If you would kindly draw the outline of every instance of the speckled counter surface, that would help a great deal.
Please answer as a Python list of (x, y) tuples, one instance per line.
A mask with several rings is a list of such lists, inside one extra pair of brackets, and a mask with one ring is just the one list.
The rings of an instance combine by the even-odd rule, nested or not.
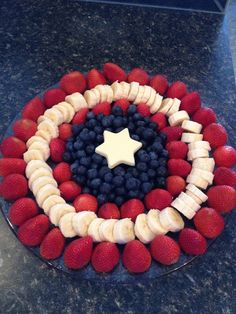
[[(226, 26), (222, 16), (208, 14), (179, 12), (110, 5), (87, 4), (76, 1), (26, 1), (14, 1), (2, 0), (0, 11), (0, 89), (1, 100), (0, 131), (1, 135), (10, 122), (26, 101), (58, 80), (62, 74), (73, 69), (84, 71), (94, 66), (98, 67), (106, 61), (111, 60), (120, 64), (127, 70), (135, 66), (142, 66), (151, 73), (161, 72), (166, 74), (170, 80), (182, 79), (193, 90), (198, 90), (202, 96), (203, 104), (208, 105), (215, 109), (221, 122), (227, 127), (232, 143), (236, 142), (235, 126), (236, 116), (235, 110), (236, 96), (232, 65), (228, 43)], [(236, 313), (235, 289), (236, 229), (234, 212), (223, 234), (210, 248), (207, 254), (181, 270), (155, 281), (140, 284), (132, 285), (111, 286), (100, 283), (79, 282), (48, 267), (28, 252), (16, 239), (0, 214), (0, 313), (202, 313)]]

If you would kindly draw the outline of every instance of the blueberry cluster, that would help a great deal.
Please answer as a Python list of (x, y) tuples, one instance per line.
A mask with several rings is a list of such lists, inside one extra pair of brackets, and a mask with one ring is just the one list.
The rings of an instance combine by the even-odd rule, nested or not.
[[(96, 196), (99, 204), (102, 204), (109, 201), (114, 202), (119, 206), (126, 200), (132, 198), (136, 198), (143, 199), (148, 192), (155, 187), (165, 187), (165, 179), (167, 175), (167, 166), (168, 152), (164, 149), (166, 138), (166, 134), (158, 132), (158, 126), (148, 118), (141, 115), (136, 111), (136, 105), (130, 105), (126, 116), (119, 106), (114, 106), (110, 115), (106, 116), (102, 114), (95, 116), (91, 111), (87, 115), (87, 119), (83, 125), (72, 125), (73, 137), (68, 140), (66, 144), (66, 150), (64, 154), (64, 161), (71, 163), (71, 170), (73, 174), (73, 179), (82, 186), (83, 193), (90, 193)], [(105, 158), (95, 152), (95, 148), (103, 142), (103, 134), (104, 130), (118, 133), (125, 128), (128, 128), (132, 139), (142, 142), (142, 148), (135, 155), (135, 166), (120, 165), (112, 169), (109, 169)]]

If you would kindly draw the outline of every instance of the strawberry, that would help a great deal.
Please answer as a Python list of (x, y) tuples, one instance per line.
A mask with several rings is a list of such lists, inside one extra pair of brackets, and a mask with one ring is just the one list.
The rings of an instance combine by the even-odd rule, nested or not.
[(201, 255), (205, 253), (207, 248), (207, 243), (205, 238), (197, 231), (193, 229), (189, 228), (185, 228), (183, 229), (182, 229), (179, 235), (179, 242), (180, 246), (185, 253), (191, 255)]
[(169, 159), (167, 164), (168, 166), (168, 171), (170, 175), (176, 175), (184, 178), (187, 177), (191, 170), (191, 164), (186, 161), (182, 159)]
[(79, 110), (74, 116), (72, 122), (72, 124), (82, 124), (86, 121), (87, 113), (90, 111), (86, 108), (83, 108)]
[(64, 260), (65, 266), (71, 269), (80, 269), (87, 265), (90, 261), (92, 253), (93, 245), (93, 241), (92, 237), (88, 236), (81, 238), (73, 241), (67, 246), (64, 252)]
[(139, 83), (141, 85), (147, 85), (149, 81), (149, 77), (146, 71), (140, 68), (135, 68), (131, 70), (131, 71), (128, 75), (127, 80), (129, 83), (134, 82), (134, 81)]
[(72, 176), (72, 173), (70, 169), (70, 165), (69, 164), (65, 162), (60, 162), (62, 163), (57, 164), (53, 170), (53, 175), (55, 179), (59, 184), (70, 180)]
[(220, 167), (220, 166), (227, 167), (229, 168), (234, 166), (236, 163), (236, 151), (233, 147), (229, 146), (221, 146), (217, 148), (213, 154), (213, 156), (215, 160), (216, 165)]
[(72, 125), (68, 123), (64, 123), (59, 126), (59, 138), (63, 140), (63, 141), (67, 141), (71, 136), (72, 138)]
[(152, 241), (150, 245), (150, 251), (153, 258), (158, 262), (164, 265), (170, 265), (174, 264), (179, 261), (180, 255), (180, 248), (177, 242), (168, 236), (164, 235), (157, 235)]
[(104, 85), (105, 83), (106, 85), (106, 80), (102, 73), (96, 69), (94, 68), (88, 72), (87, 77), (87, 81), (89, 89), (91, 89), (100, 84)]
[(151, 121), (155, 122), (158, 126), (158, 130), (162, 130), (163, 128), (167, 127), (167, 119), (165, 115), (166, 114), (160, 113), (162, 112), (159, 112), (155, 113), (153, 116), (152, 114)]
[(212, 123), (205, 128), (203, 132), (203, 138), (204, 140), (209, 142), (212, 149), (213, 148), (217, 148), (217, 147), (225, 145), (228, 139), (228, 135), (226, 130), (221, 124), (213, 123)]
[(79, 194), (81, 195), (77, 196), (73, 203), (74, 208), (75, 206), (76, 212), (85, 211), (91, 211), (96, 212), (98, 207), (97, 199), (93, 195), (87, 194)]
[(165, 208), (166, 207), (170, 206), (170, 205), (172, 201), (172, 195), (167, 191), (166, 190), (157, 188), (149, 192), (145, 197), (145, 202), (146, 208), (151, 209), (157, 209), (161, 210)]
[(16, 158), (3, 158), (1, 159), (0, 160), (0, 176), (7, 176), (7, 175), (15, 173), (24, 175), (26, 166), (26, 162), (22, 159)]
[(118, 106), (122, 109), (125, 114), (127, 113), (128, 108), (130, 104), (130, 102), (126, 99), (120, 99), (115, 102), (114, 106)]
[(0, 195), (5, 199), (9, 201), (13, 201), (26, 196), (28, 192), (28, 186), (26, 178), (23, 175), (19, 174), (10, 174), (6, 176), (0, 184)]
[(185, 190), (185, 188), (186, 184), (184, 179), (182, 177), (178, 176), (170, 176), (166, 178), (166, 188), (169, 193), (173, 196), (176, 196), (181, 193), (181, 192)]
[(171, 98), (175, 98), (182, 99), (187, 93), (187, 89), (186, 85), (182, 82), (181, 81), (177, 81), (173, 83), (172, 83), (168, 89), (167, 93), (167, 97)]
[(109, 272), (113, 271), (113, 270), (119, 262), (120, 256), (120, 254), (116, 244), (115, 243), (107, 242), (102, 242), (97, 245), (94, 250), (92, 255), (91, 262), (92, 265), (94, 269), (98, 272)]
[(180, 110), (185, 110), (189, 115), (193, 115), (199, 108), (200, 110), (201, 105), (201, 101), (200, 96), (198, 92), (191, 92), (186, 95), (181, 99)]
[(64, 101), (66, 96), (66, 93), (61, 89), (57, 88), (53, 88), (46, 91), (43, 96), (44, 103), (47, 108), (50, 108), (55, 105), (59, 103)]
[(168, 82), (165, 76), (161, 75), (155, 75), (155, 76), (151, 78), (150, 82), (150, 86), (155, 89), (157, 93), (161, 94), (163, 96), (167, 90), (168, 88)]
[(144, 205), (141, 200), (137, 199), (131, 199), (127, 201), (121, 206), (120, 212), (121, 210), (121, 218), (131, 218), (134, 223), (135, 221), (137, 216), (140, 214), (144, 213)]
[(120, 82), (122, 81), (126, 81), (126, 74), (122, 68), (117, 65), (113, 63), (105, 63), (103, 67), (103, 71), (106, 77), (110, 82), (114, 82), (116, 81)]
[(169, 158), (185, 159), (187, 155), (188, 149), (188, 145), (185, 143), (181, 141), (172, 141), (168, 143), (167, 142), (166, 148), (168, 152), (169, 156)]
[(64, 249), (65, 245), (65, 239), (59, 228), (53, 228), (45, 237), (42, 242), (40, 246), (40, 256), (47, 260), (52, 260), (60, 257)]
[(60, 184), (59, 189), (63, 198), (67, 201), (72, 201), (80, 194), (81, 190), (81, 188), (78, 184), (73, 181), (67, 181)]
[(111, 105), (107, 102), (101, 102), (103, 103), (98, 103), (92, 110), (92, 112), (96, 115), (100, 114), (101, 113), (107, 116), (108, 115), (110, 115), (111, 111)]
[(220, 235), (222, 232), (224, 228), (224, 220), (222, 216), (214, 209), (205, 207), (206, 208), (201, 208), (196, 214), (194, 217), (194, 224), (196, 228), (204, 237), (209, 238), (214, 238)]
[(139, 103), (137, 107), (137, 112), (141, 114), (141, 115), (145, 117), (149, 117), (151, 115), (150, 111), (150, 107), (144, 103)]
[(22, 158), (24, 152), (26, 151), (26, 147), (25, 143), (16, 137), (12, 136), (5, 138), (0, 145), (0, 150), (4, 157), (18, 158)]
[(136, 273), (141, 273), (146, 271), (150, 268), (151, 262), (151, 256), (147, 248), (146, 248), (144, 244), (137, 240), (132, 240), (126, 244), (123, 253), (122, 260), (125, 267), (129, 272)]
[(38, 207), (36, 203), (33, 199), (24, 197), (17, 200), (10, 206), (9, 211), (9, 219), (11, 223), (18, 226), (23, 224), (24, 222), (33, 217), (37, 215), (39, 211)]
[[(217, 185), (228, 185), (233, 187), (236, 186), (236, 172), (232, 169), (231, 169), (224, 167), (220, 167), (216, 169), (214, 173), (214, 184)], [(1, 159), (0, 161), (1, 163)]]
[(36, 97), (31, 100), (27, 103), (25, 105), (21, 113), (23, 119), (29, 119), (35, 122), (38, 120), (39, 116), (43, 115), (45, 110), (46, 109), (41, 100), (37, 95)]
[(21, 140), (25, 142), (36, 133), (37, 129), (37, 123), (31, 120), (27, 119), (19, 119), (21, 120), (17, 120), (13, 125), (13, 131), (15, 136)]
[(85, 91), (86, 87), (86, 80), (82, 73), (78, 71), (74, 71), (64, 75), (61, 79), (59, 85), (60, 83), (60, 88), (67, 94), (71, 94), (77, 92), (82, 93)]
[(120, 213), (119, 209), (115, 203), (104, 203), (99, 209), (98, 213), (98, 217), (106, 219), (119, 219), (120, 217)]
[(50, 155), (51, 159), (55, 162), (61, 162), (63, 159), (63, 155), (65, 151), (65, 142), (62, 140), (58, 138), (53, 138), (55, 139), (52, 139), (49, 146), (50, 148)]
[(223, 185), (219, 186), (214, 186), (209, 189), (207, 193), (208, 199), (207, 201), (208, 205), (216, 210), (220, 213), (227, 213), (231, 211), (236, 205), (236, 192), (234, 188), (230, 186), (226, 185)]
[(38, 246), (42, 241), (45, 236), (48, 232), (50, 223), (49, 219), (46, 215), (42, 214), (40, 214), (28, 220), (19, 227), (17, 234), (18, 238), (24, 245), (29, 246)]
[(167, 142), (180, 140), (181, 136), (182, 136), (183, 130), (181, 127), (177, 126), (172, 127), (168, 126), (164, 128), (160, 131), (166, 134), (167, 136)]
[(203, 129), (210, 124), (216, 122), (216, 115), (214, 111), (210, 108), (206, 107), (204, 107), (199, 109), (193, 114), (192, 119), (192, 120), (201, 124), (202, 124), (203, 128)]

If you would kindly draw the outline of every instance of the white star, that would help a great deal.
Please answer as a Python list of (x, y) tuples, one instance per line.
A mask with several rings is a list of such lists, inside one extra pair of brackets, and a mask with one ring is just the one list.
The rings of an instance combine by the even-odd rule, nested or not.
[(108, 167), (111, 169), (122, 163), (127, 165), (134, 166), (135, 164), (134, 154), (142, 147), (142, 143), (132, 139), (130, 136), (128, 128), (126, 128), (118, 133), (114, 133), (109, 131), (104, 131), (103, 135), (104, 137), (104, 143), (96, 147), (95, 151), (106, 158), (108, 163)]

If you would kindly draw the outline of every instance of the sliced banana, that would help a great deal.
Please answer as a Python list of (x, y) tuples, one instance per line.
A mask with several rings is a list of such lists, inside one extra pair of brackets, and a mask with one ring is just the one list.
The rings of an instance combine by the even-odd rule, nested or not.
[(150, 242), (154, 239), (155, 235), (149, 227), (147, 220), (147, 215), (143, 213), (144, 214), (139, 214), (136, 219), (135, 222), (134, 228), (135, 234), (137, 237), (141, 242), (146, 244)]
[(143, 88), (145, 87), (140, 85), (139, 88), (138, 93), (134, 101), (133, 102), (134, 104), (138, 104), (142, 102), (141, 99), (142, 101), (142, 97), (144, 93), (145, 88)]
[(142, 103), (146, 103), (149, 99), (151, 95), (152, 88), (149, 86), (145, 85), (144, 88), (144, 93), (142, 94), (141, 101)]
[(45, 213), (46, 214), (48, 215), (51, 208), (52, 207), (57, 204), (64, 204), (66, 203), (64, 199), (60, 196), (56, 195), (51, 195), (47, 198), (46, 198), (42, 205), (43, 206), (41, 206)]
[(107, 96), (106, 100), (108, 103), (112, 103), (113, 101), (113, 91), (110, 85), (104, 85), (104, 86), (106, 89)]
[(158, 111), (164, 114), (166, 114), (169, 110), (172, 107), (173, 103), (174, 100), (171, 98), (165, 98), (162, 102), (159, 110)]
[(77, 92), (70, 95), (66, 96), (65, 101), (72, 105), (76, 113), (77, 112), (83, 108), (87, 108), (88, 106), (88, 105), (83, 95), (78, 92)]
[(178, 198), (177, 198), (170, 204), (175, 208), (186, 217), (186, 218), (191, 219), (194, 217), (195, 213), (195, 211), (180, 199)]
[[(57, 126), (63, 123), (64, 122), (64, 118), (62, 113), (54, 107), (49, 109), (48, 109), (44, 112), (44, 116), (54, 122)], [(41, 122), (39, 118), (38, 123), (40, 123)]]
[(57, 204), (51, 207), (49, 211), (49, 216), (51, 223), (55, 225), (56, 226), (60, 225), (59, 224), (60, 219), (66, 214), (69, 213), (75, 213), (75, 209), (74, 207), (70, 205), (65, 203), (66, 204)]
[(208, 171), (213, 172), (215, 164), (214, 158), (198, 158), (193, 161), (192, 166), (194, 168), (196, 168)]
[(182, 133), (181, 141), (182, 141), (186, 143), (190, 143), (198, 141), (202, 141), (203, 137), (203, 135), (202, 134), (186, 133)]
[(194, 121), (186, 120), (184, 120), (181, 126), (185, 131), (198, 134), (200, 133), (202, 129), (202, 125)]
[(187, 155), (187, 159), (190, 161), (191, 161), (198, 158), (205, 158), (209, 157), (209, 153), (208, 150), (201, 148), (197, 148), (195, 149), (189, 150)]
[(184, 227), (184, 222), (181, 216), (176, 210), (171, 207), (167, 207), (160, 211), (159, 216), (160, 222), (163, 227), (169, 231), (173, 232), (177, 232), (183, 229)]
[(47, 144), (48, 144), (48, 141), (43, 138), (40, 136), (32, 136), (26, 143), (27, 148), (33, 144), (35, 142), (41, 142)]
[(43, 130), (39, 130), (35, 133), (35, 137), (36, 136), (43, 138), (48, 144), (50, 142), (53, 137), (52, 138), (52, 134), (50, 134), (50, 132)]
[(199, 210), (200, 206), (195, 200), (185, 193), (184, 192), (180, 192), (182, 193), (177, 197), (181, 200), (186, 204), (187, 204), (187, 206), (191, 207), (191, 210), (192, 208), (195, 212)]
[(26, 163), (28, 163), (33, 160), (43, 160), (41, 161), (45, 160), (43, 155), (41, 151), (34, 149), (26, 151), (23, 155), (23, 157)]
[(48, 143), (40, 142), (34, 142), (29, 146), (28, 151), (33, 150), (38, 150), (42, 153), (44, 160), (47, 160), (49, 158), (50, 154), (50, 149)]
[(122, 98), (127, 99), (129, 94), (130, 88), (130, 84), (126, 82), (120, 82), (120, 84), (122, 87)]
[(73, 216), (77, 214), (74, 212), (69, 212), (62, 216), (59, 221), (59, 227), (63, 235), (67, 238), (71, 238), (76, 236), (76, 233), (74, 229), (72, 223)]
[(119, 220), (115, 219), (107, 219), (103, 221), (99, 227), (99, 236), (102, 242), (103, 241), (108, 241), (114, 243), (115, 243), (114, 232), (114, 227), (117, 221)]
[(60, 111), (63, 116), (63, 122), (68, 123), (70, 122), (71, 115), (69, 109), (63, 104), (68, 104), (68, 103), (64, 101), (65, 102), (61, 102), (53, 107), (54, 108), (59, 111)]
[(188, 175), (188, 176), (186, 180), (187, 183), (190, 183), (202, 189), (206, 189), (208, 185), (208, 181), (203, 179), (203, 178), (196, 175), (191, 175), (192, 174)]
[(202, 201), (202, 203), (207, 201), (208, 198), (206, 194), (199, 189), (199, 188), (192, 184), (188, 184), (186, 187), (187, 192), (189, 191), (191, 192)]
[(39, 178), (45, 176), (51, 177), (53, 178), (52, 172), (46, 168), (41, 167), (37, 169), (31, 174), (30, 178), (29, 176), (28, 184), (30, 189), (32, 189), (32, 183), (38, 179)]
[(43, 176), (39, 178), (34, 181), (33, 182), (31, 186), (31, 189), (34, 195), (38, 195), (37, 194), (41, 188), (47, 184), (50, 184), (54, 186), (55, 187), (57, 187), (58, 186), (56, 181), (55, 180), (52, 176)]
[(95, 218), (90, 224), (88, 228), (88, 235), (92, 237), (94, 242), (100, 242), (102, 241), (102, 237), (101, 239), (99, 230), (100, 226), (104, 221), (104, 219), (102, 218)]
[(129, 95), (128, 96), (128, 100), (132, 102), (134, 101), (138, 93), (139, 89), (139, 83), (137, 82), (132, 82), (130, 85)]
[(88, 229), (90, 224), (93, 220), (97, 218), (97, 216), (94, 212), (90, 211), (81, 211), (83, 212), (79, 212), (73, 217), (72, 222), (73, 227), (75, 231), (78, 236), (83, 237), (88, 235)]
[[(106, 101), (107, 97), (107, 90), (105, 86), (105, 85), (100, 84), (98, 85), (97, 85), (94, 89), (99, 91), (100, 97), (100, 102), (102, 102)], [(98, 100), (97, 98), (97, 102), (98, 104)], [(114, 91), (113, 92), (114, 94)]]
[(124, 218), (126, 219), (121, 219), (116, 222), (114, 226), (113, 233), (114, 238), (116, 243), (121, 244), (122, 244), (126, 243), (135, 239), (134, 228), (134, 223), (128, 218)]
[(53, 122), (49, 119), (48, 119), (38, 124), (38, 130), (42, 130), (46, 131), (52, 135), (52, 138), (54, 138), (58, 137), (59, 133), (58, 128), (54, 122)]
[[(68, 123), (71, 122), (75, 114), (75, 110), (73, 106), (69, 103), (65, 102), (64, 102), (60, 105), (64, 107), (65, 107), (68, 113), (68, 119), (67, 121)], [(64, 122), (63, 120), (62, 122)]]
[(156, 235), (166, 234), (169, 230), (165, 228), (161, 225), (160, 220), (160, 211), (156, 209), (150, 209), (148, 213), (147, 214), (147, 221), (148, 225), (152, 232)]
[(174, 97), (173, 102), (171, 107), (166, 114), (168, 117), (169, 117), (178, 112), (179, 110), (181, 101), (179, 99), (175, 98)]
[(29, 162), (26, 167), (26, 174), (27, 178), (30, 178), (33, 173), (38, 169), (40, 168), (44, 168), (47, 169), (51, 174), (52, 172), (52, 170), (46, 162), (42, 160), (33, 160)]
[(171, 127), (172, 126), (177, 126), (181, 125), (184, 120), (189, 120), (190, 118), (187, 112), (183, 110), (181, 110), (171, 115), (168, 120)]
[(46, 184), (40, 189), (36, 195), (36, 200), (39, 206), (42, 207), (43, 204), (46, 199), (51, 195), (60, 195), (60, 190), (53, 185), (51, 184)]
[(211, 184), (213, 183), (214, 175), (210, 172), (205, 170), (194, 168), (192, 168), (190, 175), (195, 175), (200, 177), (207, 181), (210, 185)]
[(189, 150), (200, 149), (204, 149), (210, 151), (211, 149), (209, 142), (205, 141), (198, 141), (190, 143), (188, 145)]
[(154, 103), (151, 105), (150, 110), (151, 114), (153, 114), (157, 112), (158, 110), (159, 112), (159, 109), (163, 102), (162, 101), (163, 97), (157, 93), (156, 92)]
[(123, 98), (123, 89), (121, 84), (117, 81), (115, 81), (111, 86), (113, 93), (113, 101), (115, 101), (119, 99)]
[(84, 97), (88, 105), (88, 108), (93, 109), (91, 108), (95, 107), (98, 102), (98, 99), (96, 95), (93, 90), (88, 90), (84, 93)]
[(188, 190), (186, 190), (186, 194), (192, 198), (197, 204), (201, 205), (202, 203), (201, 199), (199, 198), (194, 194), (190, 191)]
[(151, 90), (150, 96), (146, 103), (150, 108), (153, 104), (154, 104), (156, 95), (156, 91), (152, 88), (150, 86)]

